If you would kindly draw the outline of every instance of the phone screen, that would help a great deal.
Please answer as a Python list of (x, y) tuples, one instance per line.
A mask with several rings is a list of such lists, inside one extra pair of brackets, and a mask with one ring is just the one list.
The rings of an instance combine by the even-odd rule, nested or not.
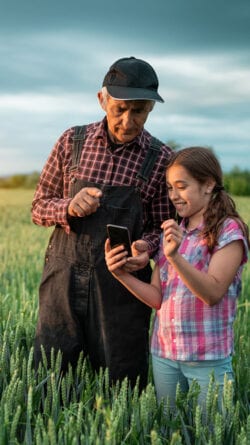
[(110, 224), (108, 224), (107, 227), (108, 236), (110, 240), (111, 249), (119, 245), (124, 245), (125, 249), (128, 253), (128, 256), (132, 256), (131, 248), (131, 244), (129, 231), (127, 227)]

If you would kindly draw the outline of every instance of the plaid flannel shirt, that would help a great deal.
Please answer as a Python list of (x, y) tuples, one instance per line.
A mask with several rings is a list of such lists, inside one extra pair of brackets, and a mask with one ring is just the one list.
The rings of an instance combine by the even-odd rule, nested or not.
[[(144, 129), (132, 142), (117, 146), (113, 151), (108, 140), (106, 117), (101, 122), (93, 123), (88, 125), (78, 170), (75, 177), (92, 183), (119, 186), (127, 186), (136, 185), (136, 176), (140, 169), (144, 156), (150, 145), (151, 135)], [(74, 134), (73, 127), (64, 132), (55, 145), (42, 171), (32, 204), (32, 218), (34, 223), (46, 226), (61, 225), (68, 234), (70, 230), (67, 217), (67, 210), (71, 199), (69, 193), (72, 174), (70, 170), (71, 162), (72, 138)], [(162, 145), (160, 154), (156, 161), (154, 168), (147, 183), (142, 187), (141, 194), (143, 206), (143, 219), (145, 228), (143, 238), (148, 242), (150, 253), (154, 252), (159, 245), (160, 227), (162, 221), (174, 215), (173, 207), (168, 198), (165, 176), (165, 171), (172, 152), (166, 145)], [(147, 232), (147, 222), (150, 222), (151, 230)]]

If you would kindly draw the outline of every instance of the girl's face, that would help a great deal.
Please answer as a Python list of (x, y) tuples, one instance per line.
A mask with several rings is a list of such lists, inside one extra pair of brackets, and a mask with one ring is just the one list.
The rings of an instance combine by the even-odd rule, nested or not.
[(186, 169), (180, 165), (172, 165), (167, 172), (167, 181), (169, 196), (175, 207), (178, 213), (182, 217), (189, 218), (189, 225), (191, 224), (195, 227), (202, 221), (203, 215), (209, 203), (211, 195), (215, 182), (212, 178), (207, 180), (204, 184), (202, 184), (192, 177)]

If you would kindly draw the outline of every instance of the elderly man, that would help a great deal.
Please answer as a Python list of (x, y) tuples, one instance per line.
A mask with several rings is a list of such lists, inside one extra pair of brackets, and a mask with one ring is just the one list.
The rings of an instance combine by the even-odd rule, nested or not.
[(134, 298), (107, 270), (104, 257), (104, 244), (107, 236), (106, 225), (110, 223), (127, 226), (132, 239), (134, 255), (128, 269), (145, 281), (150, 281), (151, 271), (149, 260), (158, 247), (161, 222), (172, 216), (173, 209), (169, 203), (165, 179), (165, 171), (171, 156), (171, 149), (153, 137), (144, 129), (144, 125), (156, 102), (164, 102), (158, 92), (158, 77), (150, 64), (134, 57), (118, 59), (110, 68), (104, 78), (102, 89), (98, 93), (99, 104), (106, 113), (102, 121), (66, 130), (56, 143), (42, 171), (32, 204), (32, 216), (34, 223), (46, 226), (55, 226), (46, 252), (44, 269), (39, 292), (39, 311), (35, 342), (35, 359), (37, 367), (41, 357), (41, 344), (49, 359), (51, 349), (62, 351), (62, 371), (67, 370), (68, 362), (75, 366), (81, 351), (89, 358), (93, 369), (108, 368), (111, 382), (120, 381), (127, 376), (133, 386), (139, 375), (141, 388), (147, 384), (150, 308)]

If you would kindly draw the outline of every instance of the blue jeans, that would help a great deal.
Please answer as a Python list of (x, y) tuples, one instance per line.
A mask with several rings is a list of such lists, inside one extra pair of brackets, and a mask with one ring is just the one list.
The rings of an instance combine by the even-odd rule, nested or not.
[(163, 399), (169, 399), (171, 409), (175, 407), (176, 386), (179, 382), (181, 391), (187, 392), (192, 381), (196, 380), (200, 387), (200, 393), (198, 399), (198, 403), (204, 406), (206, 400), (207, 390), (212, 372), (214, 375), (215, 381), (219, 386), (219, 392), (218, 399), (219, 405), (221, 405), (223, 390), (224, 377), (226, 373), (228, 380), (233, 380), (232, 360), (230, 356), (223, 359), (216, 360), (196, 361), (175, 361), (154, 355), (152, 355), (152, 363), (154, 380), (158, 403)]

